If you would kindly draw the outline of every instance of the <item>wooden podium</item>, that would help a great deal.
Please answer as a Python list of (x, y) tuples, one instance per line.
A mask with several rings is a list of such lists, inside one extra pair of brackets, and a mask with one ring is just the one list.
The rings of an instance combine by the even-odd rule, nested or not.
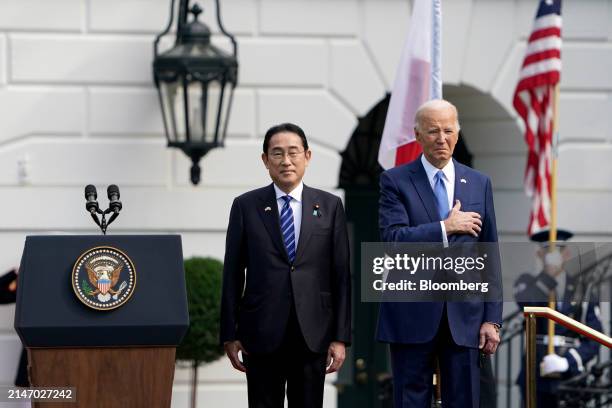
[[(28, 351), (28, 372), (32, 387), (75, 387), (76, 401), (33, 402), (33, 407), (106, 408), (170, 407), (175, 364), (175, 351), (189, 325), (180, 236), (37, 236), (27, 238), (19, 274), (15, 327)], [(111, 310), (100, 310), (90, 307), (75, 294), (74, 266), (82, 255), (93, 248), (116, 248), (131, 261), (135, 275), (131, 295), (125, 303)]]
[(60, 387), (68, 385), (76, 388), (77, 404), (70, 402), (57, 403), (41, 402), (32, 403), (34, 408), (57, 407), (67, 408), (82, 407), (111, 408), (120, 407), (170, 407), (174, 369), (175, 349), (171, 347), (133, 348), (77, 348), (73, 349), (35, 348), (28, 348), (29, 374), (32, 385), (38, 387)]

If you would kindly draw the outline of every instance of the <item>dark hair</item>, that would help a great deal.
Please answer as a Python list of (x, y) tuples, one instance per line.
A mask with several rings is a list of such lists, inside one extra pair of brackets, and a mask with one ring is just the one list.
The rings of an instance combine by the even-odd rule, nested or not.
[(274, 135), (283, 132), (288, 132), (296, 134), (301, 138), (303, 147), (305, 151), (308, 150), (308, 144), (307, 139), (303, 130), (299, 126), (292, 123), (281, 123), (283, 124), (276, 125), (268, 129), (264, 137), (263, 146), (263, 150), (264, 154), (267, 154), (270, 140)]

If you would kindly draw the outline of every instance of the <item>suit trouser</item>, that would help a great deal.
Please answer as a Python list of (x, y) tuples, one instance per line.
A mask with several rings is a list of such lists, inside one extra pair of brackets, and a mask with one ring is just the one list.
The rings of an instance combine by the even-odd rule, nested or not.
[(480, 383), (480, 408), (497, 408), (497, 394), (495, 378), (491, 361), (491, 357), (487, 356), (481, 368)]
[(323, 392), (324, 386), (327, 354), (311, 352), (304, 340), (294, 311), (291, 311), (286, 333), (281, 347), (273, 353), (263, 354), (250, 353), (243, 357), (246, 370), (249, 408), (284, 408), (285, 390), (289, 408), (321, 408), (323, 404)]
[[(536, 386), (536, 404), (537, 408), (559, 408), (559, 395), (554, 393), (538, 391)], [(526, 408), (525, 388), (521, 386), (521, 407)]]
[(418, 344), (390, 344), (391, 359), (394, 382), (394, 408), (430, 408), (432, 399), (434, 363), (436, 355), (440, 362), (441, 378), (442, 404), (443, 408), (478, 408), (480, 388), (479, 349), (460, 346), (454, 343), (448, 324), (448, 320), (445, 309), (437, 335), (430, 342)]

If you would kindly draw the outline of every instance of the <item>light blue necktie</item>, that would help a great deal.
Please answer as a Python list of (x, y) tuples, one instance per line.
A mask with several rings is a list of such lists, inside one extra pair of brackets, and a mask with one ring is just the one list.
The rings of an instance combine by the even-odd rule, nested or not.
[(285, 202), (281, 210), (280, 220), (281, 230), (285, 247), (287, 251), (288, 257), (291, 263), (293, 263), (295, 259), (296, 254), (295, 243), (295, 236), (294, 221), (293, 212), (290, 205), (291, 196), (287, 195), (282, 197), (281, 197)]
[(439, 170), (434, 177), (434, 193), (436, 198), (440, 220), (444, 220), (447, 218), (450, 211), (448, 200), (448, 196), (444, 181), (444, 174), (442, 170)]

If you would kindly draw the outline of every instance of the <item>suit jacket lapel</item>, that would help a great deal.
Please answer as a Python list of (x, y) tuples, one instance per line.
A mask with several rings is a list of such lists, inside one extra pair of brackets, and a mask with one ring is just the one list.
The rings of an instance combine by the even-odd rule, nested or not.
[(264, 191), (266, 192), (259, 197), (260, 202), (257, 209), (267, 231), (276, 247), (286, 260), (288, 260), (286, 249), (281, 236), (279, 215), (276, 194), (272, 183), (269, 188)]
[[(461, 211), (471, 211), (467, 208), (471, 203), (471, 192), (470, 179), (466, 171), (465, 167), (453, 159), (455, 166), (455, 175), (454, 192), (453, 207), (458, 199), (461, 204)], [(449, 237), (449, 241), (454, 241), (458, 240), (461, 235), (455, 234)]]
[(412, 167), (410, 177), (429, 217), (432, 222), (436, 221), (440, 221), (434, 194), (428, 179), (427, 174), (419, 158), (417, 163), (416, 161)]
[(457, 199), (461, 202), (461, 210), (464, 211), (471, 202), (471, 191), (470, 180), (466, 173), (465, 168), (460, 164), (453, 159), (455, 167), (455, 175), (454, 192), (453, 207)]
[(300, 232), (296, 254), (296, 262), (302, 256), (312, 233), (314, 224), (312, 212), (317, 199), (315, 191), (305, 185), (304, 184), (302, 195), (302, 212)]

